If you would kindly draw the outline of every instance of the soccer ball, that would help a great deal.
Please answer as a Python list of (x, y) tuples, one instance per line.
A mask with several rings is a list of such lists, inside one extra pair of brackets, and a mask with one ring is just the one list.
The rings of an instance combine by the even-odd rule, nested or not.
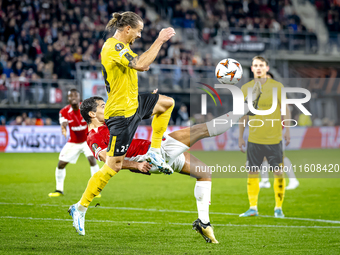
[(215, 72), (216, 77), (220, 83), (225, 84), (235, 85), (241, 79), (243, 72), (243, 70), (241, 64), (237, 61), (233, 59), (229, 58), (228, 59), (224, 59), (219, 62), (216, 67)]

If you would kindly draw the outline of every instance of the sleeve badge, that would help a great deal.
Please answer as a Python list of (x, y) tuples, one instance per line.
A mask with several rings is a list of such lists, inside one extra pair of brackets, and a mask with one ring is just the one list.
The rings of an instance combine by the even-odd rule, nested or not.
[(93, 145), (92, 143), (92, 148), (93, 152), (96, 152), (97, 147), (98, 149), (98, 144), (94, 143)]
[(115, 50), (117, 51), (121, 51), (124, 47), (125, 46), (121, 43), (117, 43), (115, 46)]

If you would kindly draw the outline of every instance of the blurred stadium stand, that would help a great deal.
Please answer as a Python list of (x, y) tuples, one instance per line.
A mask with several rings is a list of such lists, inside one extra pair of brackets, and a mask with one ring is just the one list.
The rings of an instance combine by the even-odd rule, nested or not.
[[(169, 42), (164, 44), (155, 62), (147, 73), (139, 73), (140, 91), (150, 91), (156, 88), (161, 92), (174, 97), (177, 103), (177, 108), (174, 112), (172, 123), (176, 122), (178, 110), (181, 104), (186, 104), (190, 113), (190, 81), (194, 79), (214, 77), (215, 64), (223, 58), (230, 57), (239, 60), (244, 70), (244, 78), (239, 84), (251, 78), (250, 61), (254, 55), (261, 54), (269, 59), (276, 80), (286, 81), (290, 77), (289, 86), (304, 86), (312, 90), (314, 100), (309, 107), (318, 109), (318, 119), (325, 115), (330, 121), (320, 121), (326, 125), (337, 124), (340, 118), (340, 83), (338, 78), (340, 70), (340, 25), (339, 20), (340, 0), (280, 0), (276, 1), (262, 0), (142, 0), (135, 1), (125, 0), (41, 0), (37, 1), (27, 0), (2, 0), (1, 4), (0, 17), (0, 95), (1, 123), (9, 123), (24, 111), (30, 112), (32, 116), (42, 114), (44, 119), (51, 118), (53, 123), (57, 123), (58, 110), (66, 104), (66, 94), (68, 89), (75, 87), (81, 91), (84, 98), (94, 93), (105, 96), (105, 90), (100, 68), (100, 50), (106, 38), (113, 35), (103, 32), (112, 12), (134, 11), (143, 18), (145, 26), (142, 36), (132, 47), (135, 52), (140, 53), (148, 49), (162, 27), (173, 26), (176, 30), (176, 36)], [(210, 110), (214, 116), (226, 110), (222, 108), (214, 108)], [(231, 106), (231, 97), (227, 94), (222, 96)], [(299, 78), (305, 78), (300, 83)]]

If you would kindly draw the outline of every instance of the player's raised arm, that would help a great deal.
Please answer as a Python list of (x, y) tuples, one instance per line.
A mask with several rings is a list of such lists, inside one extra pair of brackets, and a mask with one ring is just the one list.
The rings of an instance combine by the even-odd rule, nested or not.
[[(115, 29), (115, 33), (112, 38), (117, 41), (111, 41), (111, 43), (107, 43), (106, 47), (103, 47), (102, 56), (107, 57), (124, 66), (128, 66), (133, 69), (140, 71), (147, 71), (150, 65), (155, 59), (163, 44), (169, 40), (175, 33), (174, 29), (170, 27), (161, 30), (158, 37), (148, 50), (139, 56), (130, 49), (130, 45), (134, 43), (136, 39), (141, 38), (142, 31), (144, 27), (143, 21), (141, 17), (135, 13), (131, 12), (126, 12), (122, 13), (113, 13), (112, 18), (108, 23), (106, 27), (108, 31)], [(108, 60), (102, 59), (102, 63), (105, 68), (105, 63)]]
[(158, 37), (148, 50), (141, 55), (134, 58), (130, 61), (129, 66), (139, 71), (146, 71), (148, 70), (150, 65), (155, 59), (157, 55), (163, 44), (169, 40), (169, 39), (175, 35), (175, 31), (173, 28), (169, 27), (170, 28), (162, 29), (160, 32)]

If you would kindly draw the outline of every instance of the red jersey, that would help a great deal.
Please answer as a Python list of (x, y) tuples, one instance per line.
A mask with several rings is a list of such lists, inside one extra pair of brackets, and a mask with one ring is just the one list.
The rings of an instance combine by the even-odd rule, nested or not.
[[(104, 125), (97, 128), (91, 130), (88, 134), (87, 139), (87, 143), (92, 152), (94, 156), (97, 160), (100, 160), (98, 156), (100, 152), (108, 148), (110, 135), (108, 128), (104, 123)], [(147, 140), (139, 139), (133, 139), (129, 147), (125, 156), (125, 159), (129, 160), (130, 158), (132, 159), (140, 155), (145, 155), (147, 152), (150, 146), (151, 142)]]
[(87, 133), (88, 131), (86, 122), (81, 115), (80, 110), (78, 110), (74, 111), (71, 105), (68, 105), (59, 111), (59, 121), (61, 125), (63, 122), (67, 122), (70, 130), (70, 137), (68, 141), (68, 142), (75, 143), (82, 143), (86, 141)]

